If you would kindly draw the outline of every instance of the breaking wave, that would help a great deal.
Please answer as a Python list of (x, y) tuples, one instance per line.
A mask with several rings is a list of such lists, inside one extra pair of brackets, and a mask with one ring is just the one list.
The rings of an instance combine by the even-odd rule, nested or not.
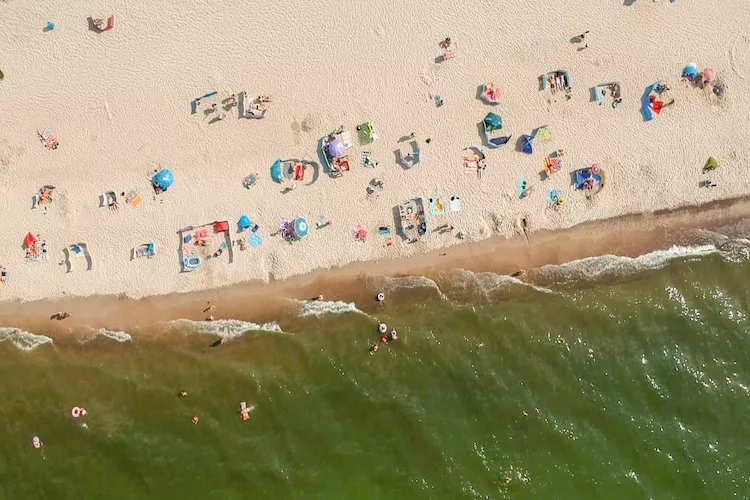
[(192, 329), (198, 333), (216, 336), (229, 339), (233, 339), (250, 332), (263, 331), (267, 332), (284, 333), (278, 323), (274, 322), (270, 322), (261, 324), (233, 319), (223, 319), (211, 321), (196, 321), (185, 319), (181, 319), (168, 322), (170, 327)]
[(52, 338), (43, 335), (39, 335), (15, 328), (2, 327), (0, 330), (0, 342), (9, 341), (17, 348), (24, 351), (31, 351), (44, 344), (53, 344)]
[(301, 301), (301, 305), (297, 315), (299, 317), (324, 316), (322, 315), (352, 313), (366, 315), (363, 311), (359, 310), (353, 302), (335, 301), (324, 301), (313, 300), (309, 301)]
[(120, 343), (132, 341), (132, 336), (124, 331), (116, 331), (100, 328), (98, 331), (98, 335), (115, 341)]
[(673, 260), (696, 257), (701, 257), (720, 252), (714, 245), (702, 245), (698, 246), (674, 246), (666, 250), (658, 250), (635, 257), (618, 256), (610, 254), (596, 257), (592, 257), (576, 260), (563, 264), (542, 266), (537, 272), (542, 278), (556, 282), (568, 282), (581, 279), (590, 280), (611, 276), (623, 276), (647, 270), (657, 269), (663, 267)]
[(485, 295), (495, 291), (500, 288), (515, 285), (529, 287), (539, 292), (551, 294), (556, 292), (547, 288), (523, 281), (517, 277), (489, 272), (474, 272), (463, 269), (457, 269), (451, 283), (451, 286), (474, 290)]

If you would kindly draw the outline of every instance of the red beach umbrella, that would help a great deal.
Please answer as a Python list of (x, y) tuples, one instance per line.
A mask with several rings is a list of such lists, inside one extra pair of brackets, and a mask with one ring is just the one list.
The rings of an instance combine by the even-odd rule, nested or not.
[(30, 232), (25, 236), (23, 244), (23, 248), (29, 248), (34, 245), (37, 241), (36, 237), (31, 233)]

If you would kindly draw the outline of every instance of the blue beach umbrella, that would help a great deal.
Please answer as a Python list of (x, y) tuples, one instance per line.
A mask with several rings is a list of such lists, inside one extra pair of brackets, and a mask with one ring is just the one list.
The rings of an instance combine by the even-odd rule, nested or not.
[(527, 154), (532, 154), (533, 151), (532, 146), (533, 137), (528, 135), (522, 135), (523, 138), (522, 151)]
[(281, 160), (276, 160), (271, 167), (271, 176), (274, 181), (278, 183), (281, 183), (283, 179), (282, 171), (282, 167)]
[(171, 170), (167, 169), (162, 169), (153, 176), (152, 180), (153, 184), (160, 188), (161, 190), (165, 191), (173, 185), (174, 180), (174, 176)]
[(251, 226), (251, 222), (248, 216), (247, 215), (243, 215), (239, 218), (238, 222), (238, 226), (240, 230), (244, 230), (250, 227)]
[(695, 80), (698, 76), (700, 72), (697, 67), (694, 63), (690, 63), (683, 69), (682, 76), (691, 80)]
[(303, 217), (298, 217), (294, 222), (294, 231), (298, 238), (302, 239), (307, 236), (309, 230), (309, 226), (307, 220)]

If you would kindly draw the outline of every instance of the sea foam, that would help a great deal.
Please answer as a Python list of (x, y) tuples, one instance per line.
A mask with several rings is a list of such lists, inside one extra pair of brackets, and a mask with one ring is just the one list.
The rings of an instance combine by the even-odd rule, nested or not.
[(100, 328), (98, 331), (98, 335), (115, 341), (120, 343), (132, 341), (132, 336), (124, 331), (116, 331)]
[(699, 246), (674, 246), (665, 250), (658, 250), (635, 257), (618, 256), (609, 254), (601, 256), (581, 259), (557, 265), (548, 265), (540, 267), (539, 272), (542, 276), (560, 282), (564, 282), (579, 279), (595, 279), (607, 276), (627, 275), (646, 270), (657, 269), (663, 267), (673, 260), (678, 259), (704, 256), (717, 253), (718, 249), (713, 245), (701, 245)]
[(3, 327), (0, 330), (0, 342), (9, 341), (15, 345), (19, 349), (26, 351), (31, 351), (44, 344), (53, 344), (53, 340), (49, 337), (43, 335), (39, 335), (15, 328)]
[(233, 339), (241, 336), (247, 333), (257, 331), (284, 333), (277, 322), (270, 322), (262, 324), (233, 319), (222, 319), (211, 321), (196, 321), (185, 319), (180, 319), (168, 322), (170, 326), (180, 328), (190, 328), (201, 334), (212, 335), (229, 339)]
[(305, 317), (329, 315), (352, 313), (366, 315), (366, 314), (357, 308), (353, 302), (335, 301), (325, 301), (311, 300), (301, 302), (300, 308), (297, 314), (298, 317)]

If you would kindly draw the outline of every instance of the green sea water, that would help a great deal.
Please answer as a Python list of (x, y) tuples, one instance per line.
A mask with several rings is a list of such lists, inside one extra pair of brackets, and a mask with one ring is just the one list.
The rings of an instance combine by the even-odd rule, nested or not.
[[(602, 258), (544, 269), (536, 276), (540, 285), (532, 288), (508, 277), (457, 272), (438, 286), (428, 279), (392, 280), (377, 285), (388, 291), (386, 303), (323, 303), (301, 306), (303, 317), (282, 318), (265, 333), (241, 322), (173, 323), (160, 333), (122, 342), (98, 336), (87, 342), (58, 339), (25, 352), (20, 332), (6, 331), (0, 350), (0, 499), (296, 499), (749, 499), (750, 337), (749, 264), (745, 247), (716, 253), (710, 248), (695, 248), (636, 259)], [(369, 354), (380, 321), (399, 329), (399, 339)], [(240, 400), (258, 407), (244, 423), (237, 412)], [(213, 349), (209, 332), (226, 333), (232, 341)], [(88, 416), (73, 420), (69, 410), (77, 405), (87, 408)], [(33, 435), (45, 443), (41, 451), (31, 447)]]

